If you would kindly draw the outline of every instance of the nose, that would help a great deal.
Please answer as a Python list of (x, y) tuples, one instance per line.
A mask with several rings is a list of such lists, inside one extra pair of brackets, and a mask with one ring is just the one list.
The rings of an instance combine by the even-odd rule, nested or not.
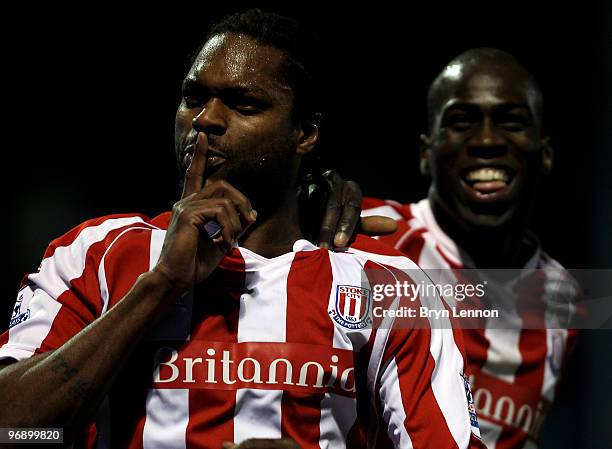
[(485, 119), (479, 127), (475, 131), (468, 142), (468, 155), (473, 157), (492, 158), (503, 155), (507, 150), (507, 142), (495, 127), (490, 119)]
[(220, 99), (216, 98), (211, 98), (204, 106), (200, 112), (192, 119), (192, 126), (195, 131), (199, 132), (203, 132), (207, 134), (220, 135), (224, 134), (227, 128), (226, 107)]

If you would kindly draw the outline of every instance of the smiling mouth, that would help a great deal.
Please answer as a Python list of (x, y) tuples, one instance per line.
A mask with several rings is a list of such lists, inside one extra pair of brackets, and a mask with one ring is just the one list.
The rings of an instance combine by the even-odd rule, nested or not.
[(514, 178), (515, 171), (508, 167), (478, 167), (468, 169), (463, 172), (461, 178), (465, 184), (475, 191), (478, 196), (487, 197), (507, 190)]

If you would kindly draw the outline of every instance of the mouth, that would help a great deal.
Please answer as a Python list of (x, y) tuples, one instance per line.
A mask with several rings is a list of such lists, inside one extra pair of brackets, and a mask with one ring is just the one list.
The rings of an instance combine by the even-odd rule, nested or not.
[[(207, 152), (206, 166), (205, 173), (205, 177), (207, 177), (218, 169), (222, 165), (226, 163), (228, 159), (227, 155), (224, 152), (209, 148)], [(191, 163), (196, 148), (195, 144), (189, 144), (184, 148), (183, 152), (182, 165), (185, 172)]]
[(515, 170), (507, 166), (482, 166), (478, 167), (471, 167), (466, 169), (461, 172), (460, 177), (463, 184), (467, 187), (474, 198), (478, 200), (496, 200), (510, 192), (516, 174)]

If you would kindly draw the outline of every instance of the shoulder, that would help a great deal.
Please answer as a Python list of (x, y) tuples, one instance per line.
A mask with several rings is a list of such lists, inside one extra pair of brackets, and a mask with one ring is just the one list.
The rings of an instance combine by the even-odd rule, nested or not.
[(362, 211), (361, 216), (365, 216), (380, 215), (400, 221), (405, 221), (410, 220), (413, 216), (411, 204), (402, 204), (393, 200), (386, 200), (370, 197), (364, 197), (362, 201)]
[(86, 268), (95, 270), (104, 256), (110, 248), (118, 246), (118, 243), (128, 242), (141, 231), (150, 234), (152, 230), (160, 229), (154, 222), (145, 215), (133, 213), (102, 216), (88, 220), (76, 226), (61, 236), (51, 241), (46, 250), (39, 268), (37, 274), (44, 278), (45, 273), (58, 275), (68, 281), (81, 275)]
[(403, 253), (389, 245), (376, 239), (363, 235), (359, 234), (352, 245), (344, 253), (351, 255), (362, 263), (371, 263), (391, 266), (402, 269), (414, 269), (418, 268), (416, 264)]
[(113, 237), (119, 232), (127, 229), (140, 227), (155, 228), (150, 219), (144, 215), (140, 214), (113, 214), (94, 218), (83, 222), (70, 230), (61, 236), (51, 241), (45, 253), (45, 258), (53, 256), (56, 251), (69, 248), (76, 249), (82, 249), (90, 245), (95, 242), (101, 242)]

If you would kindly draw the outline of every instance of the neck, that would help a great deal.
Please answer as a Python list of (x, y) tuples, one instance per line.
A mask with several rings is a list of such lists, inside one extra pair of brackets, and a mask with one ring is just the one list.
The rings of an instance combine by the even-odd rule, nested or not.
[(281, 198), (276, 207), (270, 209), (261, 214), (257, 220), (241, 238), (239, 242), (241, 246), (246, 248), (264, 257), (269, 258), (275, 257), (292, 251), (294, 242), (299, 239), (303, 238), (299, 224), (298, 204), (295, 192), (291, 189), (286, 189), (287, 194)]
[(433, 214), (439, 226), (472, 260), (476, 267), (485, 269), (508, 268), (520, 268), (526, 263), (533, 251), (525, 242), (524, 236), (527, 229), (524, 225), (517, 225), (517, 223), (510, 223), (495, 227), (474, 226), (469, 224), (460, 223), (441, 205), (436, 201), (430, 199)]

